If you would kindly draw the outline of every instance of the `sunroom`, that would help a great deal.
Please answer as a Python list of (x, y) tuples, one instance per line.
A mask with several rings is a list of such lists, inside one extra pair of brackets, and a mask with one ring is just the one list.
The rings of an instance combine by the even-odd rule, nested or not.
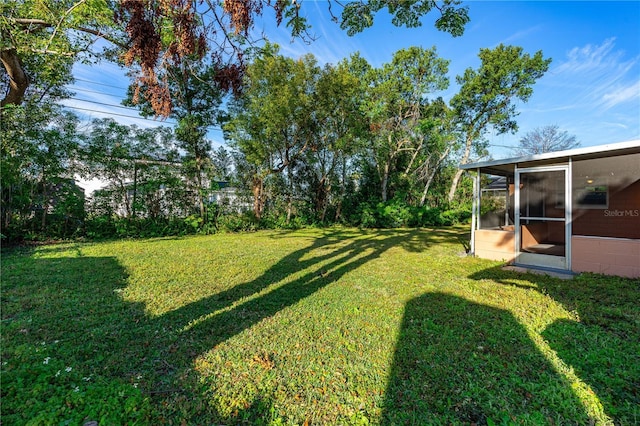
[(640, 279), (640, 140), (632, 141), (508, 159), (474, 163), (460, 166), (474, 174), (474, 201), (471, 238), (471, 252), (478, 257), (506, 261), (515, 265), (544, 270), (571, 272), (592, 272)]

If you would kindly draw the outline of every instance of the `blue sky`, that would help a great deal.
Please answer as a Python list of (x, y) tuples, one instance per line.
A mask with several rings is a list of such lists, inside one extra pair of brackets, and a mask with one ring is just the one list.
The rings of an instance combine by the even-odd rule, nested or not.
[[(548, 72), (534, 85), (534, 93), (528, 102), (518, 104), (519, 131), (515, 134), (497, 135), (489, 134), (491, 155), (496, 159), (510, 156), (509, 147), (515, 147), (522, 136), (537, 127), (555, 124), (577, 138), (584, 147), (640, 139), (640, 2), (558, 1), (467, 1), (471, 20), (463, 36), (456, 38), (436, 30), (433, 25), (435, 15), (424, 16), (422, 27), (409, 29), (392, 26), (387, 12), (379, 12), (372, 27), (351, 38), (330, 20), (326, 1), (302, 0), (301, 13), (308, 18), (315, 40), (310, 43), (292, 39), (286, 28), (276, 28), (270, 19), (256, 23), (256, 31), (265, 33), (272, 41), (279, 44), (283, 54), (296, 58), (307, 53), (313, 53), (320, 63), (335, 63), (357, 51), (375, 67), (390, 61), (395, 51), (412, 46), (436, 47), (440, 57), (450, 60), (449, 75), (451, 82), (449, 89), (432, 95), (450, 99), (457, 91), (455, 77), (469, 67), (479, 67), (478, 51), (482, 48), (493, 48), (501, 43), (520, 46), (531, 55), (541, 49), (545, 57), (553, 58)], [(78, 66), (75, 71), (78, 80), (71, 89), (76, 90), (75, 98), (89, 101), (68, 100), (69, 105), (94, 111), (75, 110), (79, 113), (101, 118), (111, 113), (118, 122), (146, 127), (161, 124), (157, 122), (127, 117), (136, 115), (134, 111), (113, 107), (122, 101), (128, 81), (123, 70), (112, 64), (104, 63), (97, 66)], [(212, 127), (209, 136), (216, 145), (224, 143), (221, 132)], [(341, 11), (334, 4), (334, 13)]]

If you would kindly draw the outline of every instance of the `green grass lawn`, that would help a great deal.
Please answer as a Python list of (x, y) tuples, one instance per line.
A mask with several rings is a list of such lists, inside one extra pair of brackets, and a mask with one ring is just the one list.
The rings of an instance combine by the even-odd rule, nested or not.
[(499, 263), (464, 256), (465, 227), (436, 229), (373, 231), (342, 229), (265, 232), (137, 241), (55, 245), (8, 250), (2, 252), (2, 368), (1, 372), (2, 424), (82, 424), (93, 420), (105, 424), (491, 424), (636, 424), (640, 423), (640, 286), (637, 281), (585, 274), (571, 281), (501, 270)]

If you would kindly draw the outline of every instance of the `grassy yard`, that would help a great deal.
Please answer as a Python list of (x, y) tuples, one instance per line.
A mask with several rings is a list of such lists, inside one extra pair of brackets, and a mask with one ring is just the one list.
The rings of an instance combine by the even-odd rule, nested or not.
[(312, 230), (44, 246), (38, 248), (6, 250), (2, 252), (2, 368), (1, 372), (2, 424), (81, 424), (93, 420), (105, 424), (482, 424), (640, 424), (640, 286), (637, 281), (584, 274), (571, 281), (502, 271), (498, 263), (463, 256), (465, 227), (416, 230), (364, 231), (349, 229)]

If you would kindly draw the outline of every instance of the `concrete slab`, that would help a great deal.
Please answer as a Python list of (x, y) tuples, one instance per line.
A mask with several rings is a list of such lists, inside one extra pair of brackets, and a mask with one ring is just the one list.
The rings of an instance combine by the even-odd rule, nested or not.
[(568, 271), (554, 270), (542, 268), (537, 268), (528, 266), (508, 265), (503, 267), (503, 271), (504, 270), (521, 273), (527, 273), (527, 272), (539, 275), (547, 275), (552, 277), (561, 279), (566, 280), (570, 280), (574, 278), (576, 274), (572, 272)]

